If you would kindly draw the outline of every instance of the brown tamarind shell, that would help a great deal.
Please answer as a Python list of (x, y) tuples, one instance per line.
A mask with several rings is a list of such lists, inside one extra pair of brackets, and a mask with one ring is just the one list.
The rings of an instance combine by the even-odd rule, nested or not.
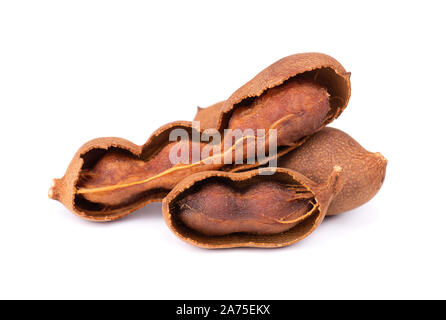
[(307, 177), (318, 183), (325, 182), (335, 164), (343, 168), (344, 185), (340, 191), (333, 199), (328, 209), (327, 215), (336, 215), (356, 208), (364, 204), (374, 197), (380, 189), (384, 181), (386, 173), (387, 160), (379, 153), (373, 153), (366, 150), (361, 145), (345, 132), (334, 128), (327, 127), (309, 138), (303, 145), (288, 153), (278, 159), (278, 166), (298, 171)]
[(125, 139), (113, 137), (100, 138), (94, 139), (86, 143), (77, 151), (68, 167), (64, 176), (60, 179), (54, 179), (48, 195), (52, 199), (60, 201), (66, 207), (75, 214), (88, 220), (101, 221), (110, 221), (115, 220), (124, 216), (151, 202), (160, 202), (163, 198), (170, 190), (164, 189), (154, 190), (137, 201), (122, 207), (111, 210), (103, 211), (94, 207), (94, 203), (90, 203), (84, 200), (76, 194), (76, 190), (81, 170), (91, 162), (93, 162), (104, 153), (112, 148), (128, 151), (133, 155), (141, 159), (146, 159), (157, 153), (159, 150), (169, 142), (169, 135), (172, 130), (177, 129), (183, 129), (189, 132), (193, 130), (190, 122), (184, 121), (180, 121), (167, 124), (156, 130), (143, 145), (137, 145)]
[(215, 128), (217, 127), (218, 119), (219, 119), (217, 115), (219, 115), (223, 104), (226, 101), (221, 101), (205, 108), (197, 107), (196, 115), (194, 117), (194, 121), (200, 121), (200, 127), (202, 130)]
[[(265, 168), (238, 173), (234, 173), (218, 171), (207, 171), (194, 174), (186, 178), (176, 185), (173, 189), (163, 200), (162, 204), (163, 216), (167, 224), (176, 236), (185, 241), (191, 244), (199, 247), (212, 249), (221, 248), (248, 247), (274, 248), (286, 246), (297, 242), (311, 234), (322, 221), (326, 215), (327, 209), (332, 199), (339, 191), (342, 187), (343, 182), (342, 171), (341, 167), (335, 166), (332, 173), (325, 183), (318, 184), (299, 173), (292, 170), (281, 168)], [(287, 183), (292, 183), (297, 182), (305, 187), (312, 192), (316, 201), (318, 207), (314, 212), (292, 228), (284, 232), (276, 234), (263, 235), (244, 233), (237, 233), (221, 236), (209, 236), (198, 232), (187, 227), (176, 215), (178, 210), (177, 205), (178, 201), (188, 194), (193, 193), (193, 187), (199, 183), (206, 183), (207, 180), (217, 178), (215, 177), (228, 179), (239, 184), (256, 183), (254, 178), (261, 179), (271, 179)], [(271, 171), (275, 172), (271, 175), (260, 175), (260, 172)]]
[(320, 53), (301, 53), (284, 57), (263, 70), (231, 95), (227, 100), (219, 102), (207, 108), (198, 108), (194, 121), (200, 121), (200, 125), (202, 129), (215, 128), (220, 130), (224, 128), (233, 110), (241, 103), (246, 100), (258, 97), (267, 90), (279, 86), (291, 78), (306, 74), (313, 73), (316, 81), (327, 89), (328, 93), (335, 98), (330, 101), (331, 110), (329, 116), (322, 127), (330, 123), (341, 114), (348, 104), (351, 92), (350, 75), (337, 60), (328, 55)]

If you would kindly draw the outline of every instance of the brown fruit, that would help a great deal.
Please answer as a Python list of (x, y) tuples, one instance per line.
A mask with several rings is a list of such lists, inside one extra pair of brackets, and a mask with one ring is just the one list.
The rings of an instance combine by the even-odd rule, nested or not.
[(49, 192), (49, 197), (62, 203), (72, 212), (85, 219), (99, 221), (110, 221), (122, 217), (151, 202), (160, 201), (178, 181), (191, 174), (198, 171), (216, 169), (214, 164), (194, 166), (175, 165), (170, 162), (168, 152), (173, 145), (182, 142), (169, 142), (169, 133), (175, 129), (184, 129), (192, 134), (191, 122), (176, 122), (165, 125), (154, 132), (144, 145), (139, 146), (120, 138), (100, 138), (92, 140), (82, 146), (74, 156), (63, 178), (54, 180)]
[[(163, 216), (170, 229), (183, 240), (197, 246), (207, 248), (256, 247), (281, 247), (297, 242), (310, 234), (322, 221), (332, 199), (342, 187), (343, 180), (341, 167), (336, 166), (327, 180), (321, 184), (317, 184), (304, 176), (294, 171), (282, 168), (266, 168), (238, 173), (231, 173), (219, 171), (210, 171), (197, 173), (188, 177), (179, 183), (163, 200)], [(273, 175), (261, 175), (267, 172)]]
[(241, 130), (262, 128), (269, 129), (277, 129), (277, 146), (293, 146), (302, 138), (311, 134), (320, 129), (327, 117), (328, 112), (330, 111), (329, 96), (325, 88), (306, 79), (292, 79), (281, 85), (270, 89), (250, 103), (242, 104), (235, 108), (229, 118), (227, 128), (232, 130), (239, 129)]
[(327, 127), (314, 135), (307, 140), (305, 144), (283, 156), (278, 159), (278, 166), (291, 169), (297, 171), (316, 182), (319, 183), (325, 182), (335, 164), (343, 168), (344, 185), (340, 192), (333, 199), (328, 209), (328, 215), (335, 215), (353, 209), (362, 205), (374, 197), (381, 187), (384, 181), (386, 172), (387, 160), (379, 153), (372, 153), (367, 151), (356, 141), (343, 131), (333, 128)]
[[(207, 108), (198, 108), (194, 121), (200, 121), (200, 126), (202, 130), (214, 128), (221, 130), (227, 128), (233, 117), (246, 110), (248, 114), (263, 104), (265, 110), (272, 110), (273, 116), (266, 114), (262, 118), (266, 120), (260, 128), (268, 129), (273, 128), (278, 129), (278, 155), (283, 155), (304, 143), (310, 135), (320, 130), (339, 116), (347, 106), (351, 94), (350, 73), (346, 71), (340, 63), (330, 56), (320, 53), (300, 53), (283, 58), (263, 70), (224, 101), (219, 102)], [(316, 98), (314, 91), (310, 94), (303, 89), (304, 93), (301, 97), (307, 99), (313, 103), (306, 103), (307, 108), (303, 108), (289, 97), (288, 103), (272, 103), (272, 105), (261, 103), (262, 100), (268, 100), (268, 96), (289, 87), (288, 83), (295, 81), (325, 89), (328, 95), (329, 109), (324, 108), (323, 94)], [(241, 166), (246, 170), (267, 162), (270, 158), (256, 159), (256, 164)], [(227, 171), (237, 170), (238, 165), (229, 165), (219, 169)], [(295, 109), (290, 111), (286, 109), (293, 105)], [(279, 114), (284, 114), (278, 119), (273, 117)], [(267, 121), (272, 118), (277, 120), (273, 123)], [(252, 118), (257, 118), (259, 114), (255, 113)], [(314, 99), (308, 99), (311, 95)]]
[(262, 71), (230, 96), (227, 100), (219, 102), (207, 108), (198, 108), (194, 121), (200, 121), (201, 129), (215, 128), (222, 129), (231, 116), (232, 112), (241, 106), (250, 103), (270, 89), (277, 87), (292, 79), (305, 79), (326, 89), (329, 95), (330, 109), (324, 124), (325, 125), (331, 122), (340, 115), (347, 105), (350, 97), (350, 73), (346, 71), (340, 63), (330, 56), (320, 53), (300, 53), (283, 58), (274, 63)]
[[(183, 178), (195, 172), (222, 169), (224, 156), (228, 154), (234, 159), (239, 147), (244, 148), (243, 157), (245, 161), (248, 156), (244, 136), (233, 142), (233, 135), (224, 133), (224, 129), (265, 129), (267, 134), (269, 129), (277, 129), (277, 139), (280, 155), (303, 143), (308, 136), (324, 127), (341, 113), (346, 106), (350, 93), (349, 75), (337, 61), (323, 54), (311, 53), (290, 56), (280, 60), (261, 72), (224, 102), (215, 117), (219, 119), (217, 127), (224, 139), (221, 145), (217, 145), (217, 151), (192, 163), (182, 163), (172, 164), (169, 157), (170, 151), (181, 144), (191, 145), (198, 144), (202, 147), (207, 143), (193, 142), (169, 142), (169, 133), (175, 129), (183, 129), (190, 133), (194, 130), (190, 122), (176, 122), (165, 125), (156, 131), (143, 146), (137, 146), (126, 140), (118, 138), (102, 138), (93, 140), (82, 146), (75, 156), (62, 179), (55, 179), (49, 193), (50, 198), (58, 200), (76, 214), (86, 219), (104, 221), (114, 220), (127, 214), (150, 202), (158, 201)], [(223, 146), (226, 141), (231, 141), (234, 149), (224, 150)], [(206, 161), (210, 159), (220, 159), (219, 163)], [(265, 149), (269, 148), (266, 141)], [(255, 139), (259, 138), (255, 132)], [(258, 159), (256, 165), (260, 164)]]

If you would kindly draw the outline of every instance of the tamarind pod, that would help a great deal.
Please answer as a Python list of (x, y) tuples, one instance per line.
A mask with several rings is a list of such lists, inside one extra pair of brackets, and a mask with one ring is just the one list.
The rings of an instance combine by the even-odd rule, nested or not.
[[(257, 247), (269, 248), (282, 247), (297, 242), (312, 233), (324, 218), (330, 202), (343, 186), (342, 167), (336, 165), (325, 183), (319, 184), (292, 170), (281, 168), (265, 168), (238, 173), (233, 173), (218, 171), (207, 171), (194, 174), (181, 181), (163, 200), (162, 207), (164, 219), (171, 230), (181, 239), (198, 247), (210, 248)], [(255, 194), (262, 189), (267, 191), (261, 197)], [(262, 175), (267, 172), (273, 175)]]
[(328, 215), (333, 215), (342, 213), (356, 208), (364, 204), (373, 198), (380, 189), (384, 181), (386, 172), (387, 160), (379, 153), (373, 153), (366, 150), (348, 134), (338, 129), (327, 127), (312, 136), (301, 146), (286, 154), (278, 159), (278, 166), (298, 171), (307, 177), (318, 183), (325, 181), (330, 174), (333, 165), (340, 165), (343, 169), (344, 186), (333, 200), (328, 209)]
[[(96, 179), (101, 181), (116, 180), (104, 187), (109, 192), (113, 192), (109, 198), (105, 191), (94, 193), (80, 193), (81, 186), (88, 181), (88, 170), (94, 168), (97, 164), (99, 159), (112, 152), (116, 152), (130, 163), (125, 169), (132, 169), (134, 174), (139, 171), (134, 169), (140, 164), (144, 164), (156, 156), (170, 143), (169, 135), (173, 129), (184, 129), (192, 134), (191, 122), (179, 121), (162, 126), (152, 134), (145, 144), (138, 146), (127, 140), (115, 137), (94, 139), (86, 143), (77, 151), (68, 167), (64, 176), (60, 179), (54, 179), (48, 195), (51, 199), (58, 200), (73, 213), (87, 220), (100, 221), (111, 221), (122, 217), (151, 202), (159, 202), (179, 180), (195, 172), (208, 169), (216, 169), (214, 164), (195, 166), (184, 166), (180, 169), (180, 165), (175, 166), (165, 156), (155, 166), (158, 172), (151, 176), (136, 177), (136, 182), (142, 182), (139, 180), (159, 176), (157, 178), (145, 183), (141, 183), (125, 188), (113, 190), (114, 186), (120, 186), (124, 183), (129, 184), (126, 180), (133, 178), (131, 173), (126, 178), (123, 166), (115, 165), (117, 159), (110, 160), (111, 166), (105, 170), (101, 176)], [(99, 202), (95, 202), (89, 197), (101, 195), (106, 199), (115, 197), (119, 205), (105, 205)], [(144, 191), (140, 192), (133, 189), (143, 187)], [(121, 203), (122, 198), (127, 200)]]
[(198, 108), (194, 120), (201, 122), (201, 129), (215, 128), (219, 130), (223, 129), (231, 116), (232, 112), (241, 105), (260, 96), (270, 89), (281, 85), (293, 78), (301, 78), (308, 79), (320, 85), (325, 88), (330, 96), (330, 111), (320, 129), (331, 122), (340, 115), (347, 105), (351, 94), (350, 75), (338, 61), (328, 55), (320, 53), (301, 53), (284, 57), (263, 70), (252, 79), (232, 94), (227, 100), (219, 102), (207, 108)]

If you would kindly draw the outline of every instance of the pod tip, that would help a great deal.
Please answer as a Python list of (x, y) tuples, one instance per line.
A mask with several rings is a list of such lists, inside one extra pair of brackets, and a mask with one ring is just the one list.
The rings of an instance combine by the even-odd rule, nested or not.
[(49, 190), (48, 192), (48, 196), (49, 198), (54, 200), (58, 200), (58, 191), (57, 193), (58, 186), (58, 182), (61, 180), (59, 179), (53, 179)]
[(385, 164), (389, 163), (388, 162), (388, 161), (380, 152), (376, 152), (375, 155)]

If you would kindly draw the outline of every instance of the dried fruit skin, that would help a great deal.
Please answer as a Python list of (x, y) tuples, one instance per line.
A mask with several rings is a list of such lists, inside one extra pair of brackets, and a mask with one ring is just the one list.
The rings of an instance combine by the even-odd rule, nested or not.
[(217, 128), (218, 120), (219, 118), (215, 115), (219, 115), (220, 113), (221, 108), (225, 101), (221, 101), (205, 108), (197, 107), (196, 116), (195, 114), (194, 121), (200, 121), (200, 127), (203, 129)]
[[(100, 221), (110, 221), (121, 217), (153, 201), (160, 201), (175, 184), (187, 176), (196, 172), (221, 169), (224, 164), (204, 163), (203, 158), (192, 164), (173, 164), (168, 160), (169, 150), (175, 144), (168, 141), (169, 134), (173, 129), (181, 128), (191, 132), (193, 128), (190, 122), (175, 122), (164, 126), (156, 131), (143, 146), (137, 146), (126, 140), (117, 138), (103, 138), (90, 141), (81, 148), (74, 157), (63, 179), (55, 179), (49, 193), (50, 198), (61, 201), (66, 207), (83, 218)], [(225, 128), (240, 129), (278, 129), (278, 146), (287, 150), (303, 143), (308, 136), (322, 128), (338, 116), (346, 107), (350, 94), (349, 75), (337, 61), (326, 55), (315, 53), (292, 55), (280, 60), (264, 70), (234, 93), (229, 99), (214, 107), (220, 111), (212, 116), (218, 120), (216, 127), (222, 134)], [(212, 156), (223, 158), (223, 153)], [(206, 124), (216, 123), (209, 120)], [(234, 138), (225, 136), (225, 140)], [(234, 157), (236, 153), (230, 150)]]
[(299, 77), (312, 80), (327, 89), (331, 98), (330, 103), (331, 109), (324, 124), (325, 125), (331, 122), (340, 115), (347, 105), (350, 97), (351, 88), (350, 85), (350, 75), (338, 61), (327, 55), (320, 53), (301, 53), (288, 56), (279, 60), (263, 70), (234, 93), (226, 100), (215, 104), (207, 108), (198, 108), (194, 121), (200, 121), (202, 129), (213, 128), (219, 129), (223, 128), (231, 115), (232, 111), (245, 101), (262, 95), (264, 91), (279, 86), (288, 80), (294, 77)]
[(307, 140), (305, 144), (278, 159), (278, 166), (295, 170), (301, 173), (316, 182), (320, 183), (326, 180), (330, 173), (333, 165), (340, 165), (344, 170), (343, 175), (345, 182), (344, 186), (337, 196), (333, 200), (328, 209), (328, 215), (333, 215), (349, 211), (362, 205), (374, 197), (381, 187), (385, 178), (387, 161), (381, 154), (368, 152), (356, 141), (343, 131), (333, 128), (327, 127), (317, 133)]
[[(317, 184), (297, 172), (282, 168), (267, 168), (237, 173), (231, 173), (219, 171), (210, 171), (197, 173), (188, 177), (179, 183), (163, 200), (163, 216), (170, 229), (183, 240), (197, 246), (207, 248), (258, 247), (270, 248), (286, 246), (296, 242), (309, 235), (322, 221), (325, 216), (327, 208), (332, 199), (342, 187), (343, 180), (341, 167), (335, 167), (327, 181), (322, 184)], [(260, 175), (259, 172), (273, 171), (274, 175)]]
[[(338, 61), (327, 55), (320, 53), (301, 53), (282, 58), (263, 70), (230, 96), (227, 100), (219, 102), (207, 108), (198, 108), (194, 121), (200, 121), (201, 130), (213, 128), (220, 130), (226, 127), (234, 113), (252, 100), (267, 94), (269, 90), (273, 89), (293, 80), (309, 81), (326, 89), (329, 96), (329, 103), (330, 107), (325, 118), (318, 127), (295, 136), (286, 141), (281, 141), (285, 146), (278, 144), (278, 155), (282, 155), (299, 146), (312, 134), (320, 130), (337, 118), (347, 106), (351, 92), (350, 75)], [(297, 132), (310, 123), (315, 123), (314, 118), (315, 114), (307, 115), (305, 121), (300, 121), (296, 118), (287, 119), (288, 123), (284, 121), (285, 127), (292, 128)], [(285, 130), (285, 133), (278, 137), (278, 141), (288, 136), (293, 136), (293, 130)], [(225, 171), (237, 170), (240, 165), (223, 167)], [(253, 165), (242, 165), (244, 169), (254, 168), (261, 163)], [(284, 131), (279, 129), (279, 133)]]
[[(171, 131), (177, 129), (192, 130), (190, 122), (180, 122), (168, 124), (156, 130), (144, 145), (139, 146), (120, 138), (101, 138), (92, 140), (82, 146), (74, 156), (63, 178), (54, 180), (49, 192), (49, 197), (62, 203), (75, 214), (87, 220), (100, 221), (112, 221), (124, 216), (151, 202), (160, 201), (179, 180), (192, 173), (202, 170), (211, 170), (215, 166), (211, 164), (185, 170), (173, 171), (163, 175), (162, 181), (158, 180), (155, 186), (148, 183), (121, 190), (113, 190), (110, 197), (105, 193), (85, 193), (79, 192), (87, 183), (99, 183), (104, 180), (127, 181), (131, 176), (123, 176), (122, 171), (131, 170), (136, 172), (144, 166), (145, 161), (157, 156), (165, 147), (170, 145), (169, 136)], [(112, 161), (103, 163), (105, 170), (108, 174), (94, 176), (95, 171), (90, 171), (105, 155)], [(134, 188), (141, 187), (148, 188), (150, 192), (134, 194)], [(172, 164), (164, 160), (157, 164), (161, 166), (166, 165), (172, 167)], [(98, 202), (88, 201), (85, 196), (93, 200), (101, 200)], [(123, 158), (132, 160), (121, 162)], [(112, 202), (118, 199), (117, 206)], [(110, 203), (101, 203), (108, 199)], [(101, 199), (95, 199), (91, 197), (98, 197)]]

